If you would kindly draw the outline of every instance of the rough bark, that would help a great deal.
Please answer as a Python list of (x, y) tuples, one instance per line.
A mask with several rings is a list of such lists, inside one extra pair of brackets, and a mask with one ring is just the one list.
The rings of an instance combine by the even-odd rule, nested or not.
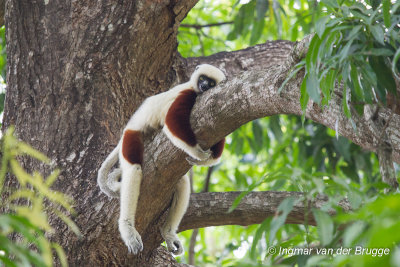
[[(120, 239), (116, 223), (119, 212), (118, 200), (110, 200), (100, 192), (96, 184), (97, 169), (119, 139), (121, 130), (139, 103), (146, 97), (167, 89), (173, 84), (187, 78), (197, 63), (206, 62), (219, 66), (228, 73), (228, 81), (214, 90), (206, 93), (197, 100), (192, 117), (192, 124), (201, 143), (206, 147), (211, 145), (243, 124), (254, 119), (275, 114), (301, 114), (299, 103), (299, 85), (302, 78), (300, 74), (288, 84), (281, 94), (277, 94), (277, 89), (293, 65), (304, 52), (306, 42), (295, 44), (287, 41), (271, 42), (242, 51), (218, 54), (209, 57), (184, 60), (177, 55), (176, 28), (196, 1), (36, 1), (9, 0), (6, 7), (7, 51), (8, 58), (7, 79), (8, 85), (6, 99), (4, 127), (15, 125), (18, 136), (49, 156), (63, 171), (55, 187), (75, 198), (76, 220), (85, 238), (79, 240), (61, 223), (53, 221), (57, 231), (53, 238), (65, 247), (71, 266), (101, 266), (105, 265), (132, 266), (156, 265), (161, 262), (175, 264), (169, 254), (158, 248), (161, 240), (158, 230), (163, 221), (176, 182), (190, 167), (185, 160), (185, 155), (173, 146), (161, 132), (149, 133), (144, 158), (144, 173), (137, 213), (137, 227), (143, 238), (145, 250), (138, 256), (127, 255), (127, 250)], [(306, 117), (335, 129), (335, 124), (340, 133), (367, 149), (375, 150), (379, 134), (366, 127), (366, 118), (356, 118), (357, 132), (353, 130), (349, 122), (341, 113), (341, 97), (339, 93), (333, 98), (330, 106), (322, 111), (310, 102)], [(385, 131), (394, 153), (394, 160), (400, 163), (399, 115), (394, 115)], [(204, 218), (201, 225), (189, 212), (184, 224), (185, 229), (207, 224)], [(38, 169), (46, 173), (50, 171), (25, 159), (24, 166), (29, 170)], [(382, 108), (378, 116), (387, 119), (391, 112)]]
[[(189, 229), (213, 226), (230, 225), (240, 225), (245, 226), (262, 223), (266, 218), (277, 215), (277, 209), (280, 203), (285, 199), (289, 197), (293, 197), (300, 199), (304, 198), (304, 194), (299, 192), (252, 192), (248, 194), (242, 199), (240, 203), (232, 212), (228, 212), (234, 201), (238, 197), (241, 192), (196, 193), (191, 195), (191, 204), (178, 230), (183, 231)], [(286, 219), (286, 223), (295, 224), (300, 224), (317, 225), (312, 214), (311, 208), (320, 208), (327, 203), (328, 198), (324, 196), (319, 196), (310, 202), (304, 201), (296, 203)], [(348, 202), (345, 200), (339, 203), (344, 211), (349, 211), (351, 208)], [(328, 212), (333, 215), (336, 211), (332, 210)]]
[[(11, 1), (6, 2), (6, 28), (8, 64), (7, 71), (7, 90), (4, 126), (15, 125), (18, 136), (49, 156), (63, 171), (55, 187), (75, 198), (76, 221), (86, 239), (78, 240), (65, 226), (54, 221), (57, 233), (54, 237), (66, 250), (71, 266), (128, 265), (134, 263), (148, 262), (156, 256), (153, 249), (160, 244), (147, 244), (147, 251), (139, 257), (127, 256), (126, 248), (121, 241), (110, 210), (118, 210), (116, 202), (110, 202), (100, 193), (96, 184), (97, 169), (112, 146), (117, 142), (121, 129), (140, 102), (146, 97), (167, 89), (176, 77), (172, 67), (176, 57), (177, 42), (176, 37), (178, 25), (196, 1), (29, 1)], [(25, 159), (24, 166), (29, 170), (38, 169), (45, 173), (50, 171)], [(157, 208), (150, 213), (155, 215)]]
[(0, 26), (3, 26), (4, 24), (5, 7), (5, 0), (0, 0)]

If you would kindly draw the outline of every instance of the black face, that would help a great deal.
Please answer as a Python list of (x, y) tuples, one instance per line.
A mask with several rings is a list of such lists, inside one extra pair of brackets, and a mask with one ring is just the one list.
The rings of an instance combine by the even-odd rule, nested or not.
[(204, 75), (200, 75), (199, 80), (198, 78), (198, 83), (197, 85), (200, 91), (203, 92), (207, 91), (207, 90), (216, 86), (216, 82), (215, 80), (208, 77)]

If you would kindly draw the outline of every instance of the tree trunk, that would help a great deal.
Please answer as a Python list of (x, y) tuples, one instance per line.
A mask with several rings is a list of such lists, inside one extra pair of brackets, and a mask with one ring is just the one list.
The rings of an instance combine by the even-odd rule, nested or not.
[[(173, 146), (161, 132), (150, 133), (145, 144), (144, 173), (137, 213), (137, 228), (144, 242), (144, 251), (138, 256), (129, 255), (119, 236), (117, 221), (119, 210), (118, 200), (109, 200), (98, 188), (96, 182), (97, 170), (107, 155), (117, 143), (125, 123), (144, 98), (166, 90), (173, 84), (184, 81), (198, 63), (205, 62), (223, 67), (228, 76), (228, 81), (217, 89), (204, 94), (195, 104), (192, 121), (202, 145), (209, 146), (241, 125), (253, 119), (274, 114), (301, 114), (298, 98), (301, 75), (289, 83), (281, 95), (275, 92), (290, 69), (306, 50), (307, 40), (297, 45), (288, 41), (271, 42), (238, 52), (222, 53), (205, 58), (181, 59), (177, 52), (176, 28), (197, 1), (114, 1), (61, 1), (57, 0), (23, 1), (9, 0), (6, 5), (7, 69), (7, 90), (3, 128), (15, 125), (18, 137), (46, 154), (62, 171), (55, 188), (74, 197), (77, 215), (74, 219), (85, 238), (79, 239), (60, 222), (52, 222), (56, 230), (53, 238), (65, 248), (71, 266), (114, 266), (178, 265), (166, 250), (159, 247), (162, 240), (158, 230), (164, 219), (176, 182), (191, 167), (186, 163), (184, 154)], [(376, 134), (365, 126), (365, 118), (356, 119), (358, 133), (354, 132), (348, 120), (340, 114), (341, 97), (338, 93), (331, 106), (322, 112), (311, 103), (307, 111), (307, 117), (330, 127), (338, 126), (339, 133), (368, 149), (376, 151)], [(225, 223), (217, 208), (227, 206), (224, 196), (232, 201), (232, 195), (209, 196), (202, 199), (194, 196), (182, 229)], [(400, 162), (399, 116), (395, 115), (387, 128), (387, 136), (392, 142), (394, 160)], [(192, 210), (211, 198), (215, 199), (215, 214), (220, 219), (214, 220), (194, 216)], [(24, 161), (25, 168), (32, 170), (50, 171), (29, 161)], [(294, 214), (291, 222), (301, 223), (306, 209), (299, 208), (300, 214)], [(264, 208), (270, 211), (279, 204), (277, 198)], [(263, 218), (259, 211), (250, 213), (246, 216)], [(382, 109), (380, 116), (389, 116), (389, 111)], [(249, 195), (251, 204), (253, 199), (259, 199), (260, 195)], [(260, 222), (250, 218), (247, 223)], [(268, 200), (268, 194), (260, 199)]]
[[(10, 0), (6, 6), (6, 28), (8, 64), (7, 79), (8, 84), (4, 119), (4, 129), (15, 124), (18, 137), (48, 155), (54, 163), (63, 170), (55, 187), (73, 197), (77, 214), (75, 219), (85, 238), (79, 241), (64, 225), (56, 223), (55, 240), (61, 243), (66, 250), (71, 266), (121, 265), (126, 266), (130, 263), (157, 259), (155, 248), (160, 245), (145, 241), (146, 251), (137, 259), (127, 253), (127, 249), (120, 239), (117, 227), (111, 219), (118, 214), (118, 201), (109, 201), (99, 190), (96, 183), (97, 170), (107, 154), (118, 141), (121, 130), (130, 116), (144, 98), (168, 89), (176, 78), (172, 67), (175, 61), (177, 44), (176, 36), (178, 25), (196, 1), (110, 1), (60, 1), (56, 0), (34, 1), (22, 1)], [(30, 162), (24, 162), (26, 169), (38, 169)]]

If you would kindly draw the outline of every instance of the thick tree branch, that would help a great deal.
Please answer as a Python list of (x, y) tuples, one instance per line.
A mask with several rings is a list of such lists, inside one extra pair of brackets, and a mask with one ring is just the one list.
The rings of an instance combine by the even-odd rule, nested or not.
[[(277, 215), (277, 209), (280, 203), (285, 199), (289, 197), (294, 197), (297, 199), (303, 198), (305, 194), (297, 192), (278, 192), (269, 191), (265, 192), (251, 192), (245, 196), (235, 210), (230, 213), (228, 211), (234, 200), (238, 197), (241, 192), (207, 193), (200, 193), (192, 194), (189, 208), (178, 230), (183, 231), (189, 229), (213, 226), (230, 225), (238, 225), (247, 226), (253, 224), (259, 224), (268, 217)], [(310, 202), (300, 202), (294, 205), (292, 212), (290, 212), (285, 223), (298, 224), (303, 224), (306, 222), (310, 225), (317, 225), (312, 215), (311, 208), (320, 208), (327, 202), (328, 198), (323, 196), (319, 196)], [(350, 210), (350, 206), (347, 201), (343, 201), (339, 204), (345, 212)], [(332, 209), (329, 213), (333, 215), (336, 212)]]
[[(237, 62), (248, 62), (246, 68), (239, 64), (229, 68), (233, 71), (228, 73), (228, 80), (220, 86), (199, 96), (192, 113), (191, 123), (202, 146), (209, 147), (245, 123), (258, 118), (278, 114), (302, 114), (299, 102), (299, 87), (302, 80), (301, 74), (289, 82), (281, 94), (277, 93), (277, 86), (286, 76), (291, 66), (297, 63), (298, 56), (304, 53), (304, 42), (294, 45), (288, 42), (272, 42), (265, 45), (237, 52), (219, 54), (208, 58), (208, 62), (224, 69), (224, 60), (230, 63), (232, 58), (237, 58)], [(180, 177), (189, 170), (190, 166), (185, 159), (186, 155), (172, 144), (163, 133), (157, 132), (146, 138), (145, 149), (143, 173), (145, 178), (142, 183), (138, 209), (137, 225), (140, 233), (147, 236), (148, 231), (153, 233), (160, 223), (160, 217), (166, 209), (169, 204), (165, 199), (171, 199), (176, 183)], [(369, 150), (375, 150), (378, 133), (373, 132), (367, 125), (367, 119), (355, 117), (356, 131), (352, 126), (349, 120), (343, 115), (341, 105), (342, 101), (340, 94), (335, 94), (329, 106), (322, 110), (311, 102), (308, 106), (306, 116), (314, 121), (338, 130), (340, 134)], [(395, 114), (389, 124), (387, 131), (392, 144), (396, 162), (399, 162), (400, 134), (397, 130), (400, 124), (400, 117)], [(257, 64), (246, 58), (254, 48), (255, 57), (264, 54), (267, 58), (262, 60), (262, 62), (276, 61), (267, 68), (256, 67)], [(160, 238), (150, 234), (147, 242), (154, 244)], [(378, 116), (389, 116), (389, 111), (382, 109)], [(158, 207), (158, 214), (148, 207), (147, 203), (152, 203), (152, 207)], [(113, 224), (116, 225), (117, 211), (115, 211)], [(205, 59), (193, 59), (196, 63)], [(238, 72), (239, 69), (246, 69), (242, 72)], [(151, 240), (153, 236), (157, 240)], [(189, 74), (192, 69), (188, 69)], [(114, 202), (113, 206), (118, 204)]]
[[(200, 63), (207, 62), (223, 68), (227, 65), (228, 82), (219, 90), (215, 90), (197, 102), (199, 106), (203, 106), (211, 112), (213, 106), (218, 118), (225, 117), (221, 120), (212, 120), (210, 128), (219, 129), (223, 126), (229, 128), (228, 133), (237, 128), (233, 121), (243, 120), (243, 123), (262, 117), (279, 114), (290, 114), (301, 115), (302, 113), (299, 102), (300, 95), (299, 86), (302, 80), (301, 73), (291, 80), (281, 94), (277, 94), (277, 89), (304, 52), (306, 41), (296, 44), (285, 41), (269, 42), (268, 43), (237, 52), (221, 53), (207, 57), (188, 59), (188, 65), (192, 67)], [(355, 114), (353, 118), (356, 128), (355, 130), (350, 120), (345, 117), (342, 111), (342, 96), (338, 87), (336, 93), (332, 99), (329, 106), (321, 110), (317, 105), (310, 102), (307, 109), (306, 117), (316, 122), (338, 131), (340, 135), (346, 137), (367, 150), (376, 151), (380, 143), (381, 131), (370, 128), (370, 120), (368, 116), (360, 117)], [(400, 163), (400, 118), (398, 114), (392, 115), (391, 109), (383, 108), (379, 110), (378, 116), (388, 123), (386, 130), (389, 142), (393, 149), (393, 160)], [(203, 115), (201, 119), (206, 116), (205, 122), (217, 117), (209, 112), (199, 112)], [(235, 120), (228, 120), (229, 112), (235, 112)], [(220, 111), (220, 105), (224, 105), (224, 110)], [(247, 58), (253, 54), (255, 58)], [(193, 118), (193, 122), (198, 121)], [(267, 57), (262, 59), (263, 55)], [(202, 124), (199, 128), (203, 128)]]

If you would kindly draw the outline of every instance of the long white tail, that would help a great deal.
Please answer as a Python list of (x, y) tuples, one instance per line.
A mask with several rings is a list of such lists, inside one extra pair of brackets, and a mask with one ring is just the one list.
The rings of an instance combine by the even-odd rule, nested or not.
[(102, 164), (98, 172), (97, 182), (102, 192), (103, 192), (110, 197), (119, 197), (119, 186), (113, 184), (118, 183), (118, 179), (121, 174), (120, 169), (116, 169), (109, 175), (111, 169), (117, 162), (119, 158), (120, 142), (108, 156)]

